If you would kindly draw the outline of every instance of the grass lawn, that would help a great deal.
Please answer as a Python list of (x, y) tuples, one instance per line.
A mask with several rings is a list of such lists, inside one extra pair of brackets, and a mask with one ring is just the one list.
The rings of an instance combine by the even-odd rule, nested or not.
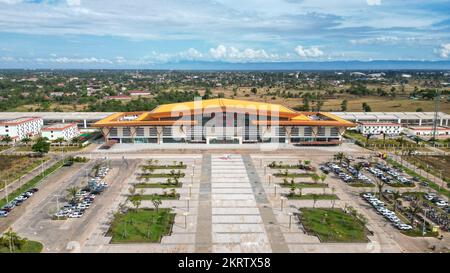
[(185, 165), (180, 165), (176, 164), (178, 165), (146, 165), (142, 166), (145, 168), (154, 169), (185, 169), (188, 167)]
[(0, 152), (8, 149), (12, 147), (10, 146), (4, 145), (0, 145)]
[(344, 212), (340, 209), (320, 209), (302, 208), (299, 217), (301, 222), (308, 233), (317, 236), (321, 242), (368, 242), (368, 237), (369, 232), (362, 221), (355, 216)]
[(174, 221), (175, 215), (170, 209), (162, 209), (161, 207), (157, 213), (154, 209), (148, 209), (130, 210), (124, 214), (116, 214), (107, 235), (112, 237), (111, 243), (156, 243), (160, 242), (163, 236), (170, 235)]
[(405, 231), (401, 231), (402, 234), (412, 237), (436, 237), (440, 234), (437, 232), (433, 232), (428, 230), (427, 229), (425, 234), (423, 234), (423, 232), (421, 228), (416, 228), (411, 230)]
[(180, 188), (182, 187), (182, 183), (175, 184), (159, 183), (140, 183), (135, 185), (135, 188)]
[(38, 157), (31, 157), (27, 155), (0, 155), (0, 180), (3, 186), (4, 181), (9, 184), (17, 179), (22, 176), (28, 173), (37, 167), (43, 162), (49, 161), (49, 157), (40, 158)]
[(132, 200), (136, 199), (141, 200), (153, 200), (151, 199), (155, 196), (159, 196), (161, 200), (178, 200), (180, 196), (179, 194), (172, 195), (168, 194), (164, 195), (165, 194), (151, 194), (149, 195), (139, 195), (131, 196), (127, 199)]
[[(328, 184), (324, 183), (294, 183), (295, 187), (300, 188), (327, 188), (328, 186)], [(287, 184), (283, 183), (279, 183), (280, 186), (285, 188), (289, 188), (293, 185), (289, 183)]]
[[(42, 251), (43, 247), (42, 243), (36, 241), (32, 241), (28, 240), (29, 241), (25, 242), (23, 246), (19, 249), (15, 248), (14, 253), (39, 253)], [(9, 246), (4, 246), (0, 245), (0, 253), (10, 253), (10, 251)]]
[(369, 183), (348, 183), (346, 184), (352, 187), (375, 187), (375, 184)]
[(282, 173), (275, 173), (272, 175), (276, 177), (289, 178), (303, 178), (310, 177), (313, 175), (310, 173), (290, 173), (286, 174)]
[[(54, 164), (45, 170), (44, 169), (43, 175), (39, 174), (40, 175), (36, 176), (25, 184), (8, 195), (9, 200), (11, 200), (23, 193), (25, 191), (29, 189), (34, 187), (46, 177), (61, 167), (64, 163), (63, 161), (59, 161)], [(0, 207), (4, 206), (6, 203), (6, 198), (0, 200)]]
[(339, 198), (334, 194), (304, 194), (300, 195), (297, 194), (293, 195), (287, 195), (285, 196), (289, 199), (296, 200), (313, 200), (315, 197), (316, 199), (317, 200), (338, 200)]
[(185, 175), (185, 173), (178, 174), (164, 173), (151, 173), (149, 174), (142, 174), (139, 176), (143, 179), (148, 178), (177, 178), (184, 177)]
[[(69, 152), (78, 151), (86, 147), (87, 146), (82, 147), (78, 146), (51, 146), (49, 152), (62, 152), (60, 151)], [(32, 150), (31, 146), (21, 146), (15, 148), (15, 151), (24, 152), (32, 152)]]

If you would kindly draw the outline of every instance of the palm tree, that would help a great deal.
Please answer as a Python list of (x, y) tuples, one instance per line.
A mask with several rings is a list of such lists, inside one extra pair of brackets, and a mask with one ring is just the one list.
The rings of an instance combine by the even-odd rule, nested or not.
[(28, 146), (28, 142), (29, 143), (33, 140), (31, 138), (27, 137), (26, 137), (22, 139), (21, 142), (22, 143), (26, 145), (24, 146)]
[(414, 202), (408, 207), (408, 211), (410, 214), (410, 218), (411, 226), (414, 227), (414, 221), (415, 217), (421, 210), (420, 206), (415, 202)]
[(366, 144), (365, 142), (366, 146), (368, 146), (370, 138), (371, 138), (372, 134), (367, 134), (366, 137)]
[(59, 137), (52, 142), (60, 144), (58, 145), (61, 146), (64, 141), (65, 143), (65, 139), (63, 137)]
[(151, 200), (151, 201), (155, 208), (156, 212), (157, 214), (158, 212), (159, 206), (162, 204), (161, 197), (157, 195), (152, 195)]
[(76, 196), (79, 191), (79, 188), (76, 186), (72, 186), (74, 187), (71, 187), (66, 190), (67, 194), (67, 199), (71, 201), (74, 201), (75, 200), (77, 196)]
[(1, 140), (3, 142), (7, 144), (7, 145), (13, 141), (13, 139), (8, 135), (6, 135), (2, 137)]
[(376, 182), (376, 186), (377, 186), (380, 199), (380, 200), (383, 199), (382, 190), (385, 185), (385, 182), (382, 181), (377, 179)]
[(317, 194), (312, 194), (313, 202), (313, 207), (314, 209), (318, 198)]
[(397, 206), (399, 202), (400, 196), (401, 198), (401, 194), (398, 190), (394, 192), (393, 192), (394, 208), (393, 206), (394, 213), (397, 209)]
[(138, 196), (137, 196), (131, 199), (131, 201), (132, 205), (134, 206), (136, 211), (138, 210), (141, 204), (141, 198)]
[(325, 174), (323, 174), (319, 176), (320, 179), (322, 183), (324, 183), (327, 177), (327, 175)]
[(295, 192), (297, 187), (295, 185), (291, 185), (290, 187), (290, 191), (289, 195), (291, 196), (295, 196)]
[(356, 177), (358, 178), (362, 169), (363, 169), (363, 165), (361, 162), (357, 164), (353, 167), (356, 169), (357, 173)]
[(311, 175), (311, 179), (315, 182), (313, 183), (317, 183), (319, 180), (320, 179), (319, 175), (318, 175), (315, 173)]
[(338, 153), (334, 155), (334, 159), (339, 161), (339, 164), (342, 164), (342, 161), (346, 158), (344, 153), (342, 152), (338, 152)]

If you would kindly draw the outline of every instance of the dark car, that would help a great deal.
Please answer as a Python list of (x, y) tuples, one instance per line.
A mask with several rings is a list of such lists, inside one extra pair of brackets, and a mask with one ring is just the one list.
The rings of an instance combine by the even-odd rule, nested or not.
[(68, 167), (73, 165), (73, 161), (68, 161), (63, 164), (64, 167)]
[(427, 187), (430, 185), (426, 182), (421, 182), (420, 185), (422, 186)]
[(36, 188), (32, 188), (27, 191), (30, 192), (34, 193), (40, 190)]

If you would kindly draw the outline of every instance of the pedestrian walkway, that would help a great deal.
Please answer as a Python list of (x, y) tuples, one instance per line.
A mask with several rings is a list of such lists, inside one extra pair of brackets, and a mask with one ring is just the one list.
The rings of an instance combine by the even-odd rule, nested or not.
[(211, 162), (211, 186), (212, 230), (212, 252), (251, 252), (255, 253), (272, 252), (272, 250), (265, 226), (258, 207), (258, 202), (255, 197), (250, 180), (247, 174), (247, 170), (241, 155), (212, 155)]

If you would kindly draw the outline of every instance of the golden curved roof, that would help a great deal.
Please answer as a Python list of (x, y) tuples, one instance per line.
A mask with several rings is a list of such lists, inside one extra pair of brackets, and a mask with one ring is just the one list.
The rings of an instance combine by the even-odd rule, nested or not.
[(242, 113), (257, 114), (261, 116), (273, 116), (283, 119), (279, 121), (256, 121), (256, 124), (264, 124), (269, 125), (278, 123), (280, 125), (304, 125), (352, 127), (356, 125), (329, 113), (321, 112), (297, 112), (290, 108), (277, 104), (241, 100), (227, 99), (220, 98), (218, 99), (200, 100), (160, 105), (153, 110), (148, 112), (126, 112), (116, 113), (94, 124), (97, 127), (130, 126), (170, 125), (175, 124), (194, 125), (195, 121), (179, 119), (183, 116), (187, 117), (191, 115), (218, 112), (225, 112)]

